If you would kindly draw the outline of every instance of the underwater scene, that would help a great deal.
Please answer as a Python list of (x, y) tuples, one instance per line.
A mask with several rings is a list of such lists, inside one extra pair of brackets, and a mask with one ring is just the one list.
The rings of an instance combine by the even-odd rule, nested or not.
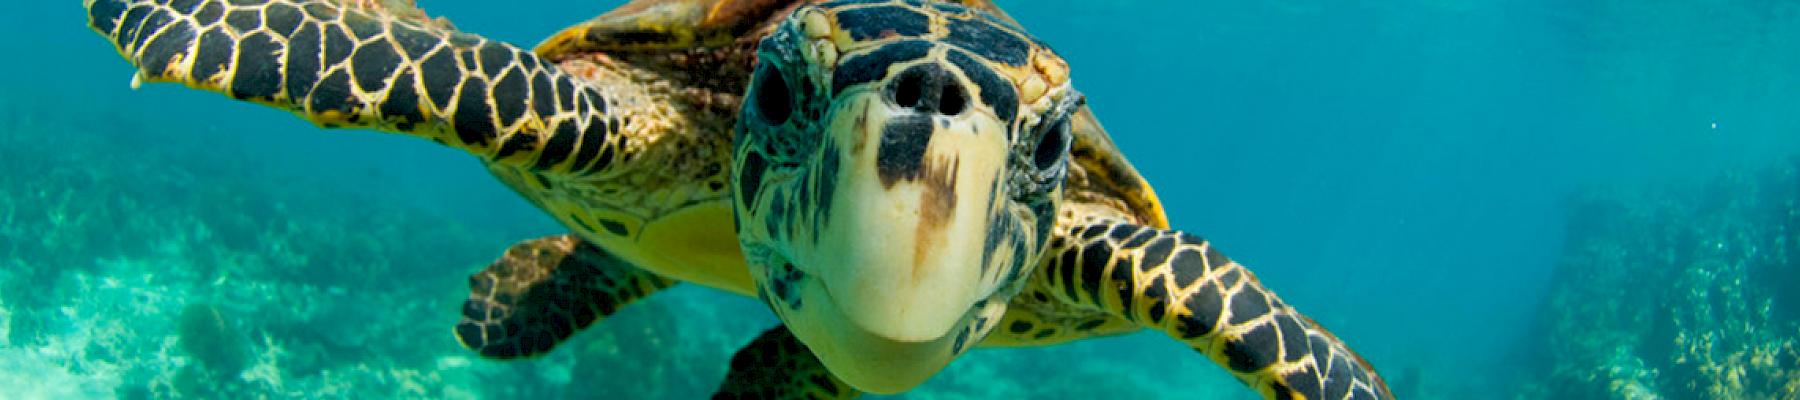
[[(996, 5), (1068, 64), (1067, 75), (1131, 166), (1153, 187), (1171, 228), (1202, 236), (1293, 307), (1357, 352), (1401, 399), (1800, 399), (1800, 2), (1777, 0), (1420, 0), (1362, 1), (994, 0)], [(0, 399), (330, 398), (417, 399), (708, 398), (734, 368), (781, 371), (732, 356), (782, 320), (765, 300), (695, 284), (675, 285), (620, 308), (534, 358), (496, 359), (465, 347), (456, 334), (474, 279), (517, 243), (576, 229), (528, 200), (463, 150), (404, 135), (320, 127), (285, 110), (170, 83), (137, 82), (135, 66), (89, 25), (89, 10), (78, 0), (28, 0), (0, 14), (0, 151)], [(973, 348), (912, 389), (868, 399), (1257, 399), (1266, 396), (1232, 374), (1237, 355), (1202, 352), (1154, 328), (1049, 345)], [(623, 0), (417, 0), (418, 7), (461, 30), (528, 49), (556, 33), (625, 4)], [(343, 0), (390, 7), (406, 0)]]

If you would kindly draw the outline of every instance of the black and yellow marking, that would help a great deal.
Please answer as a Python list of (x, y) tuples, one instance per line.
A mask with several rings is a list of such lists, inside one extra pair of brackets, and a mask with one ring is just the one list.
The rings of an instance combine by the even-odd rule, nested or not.
[(892, 35), (915, 37), (928, 33), (930, 29), (930, 17), (926, 14), (917, 12), (911, 9), (892, 5), (849, 9), (836, 13), (838, 23), (854, 40), (863, 41), (879, 39)]
[[(1283, 302), (1260, 283), (1252, 273), (1215, 249), (1210, 243), (1194, 235), (1118, 222), (1106, 222), (1069, 228), (1063, 240), (1054, 241), (1050, 253), (1037, 278), (1057, 300), (1106, 310), (1114, 317), (1132, 321), (1144, 327), (1159, 330), (1209, 356), (1269, 399), (1390, 399), (1394, 397), (1373, 367), (1327, 330)], [(1031, 330), (1015, 322), (1014, 329)]]
[(561, 235), (530, 240), (515, 245), (489, 267), (470, 277), (471, 293), (462, 310), (462, 318), (455, 328), (455, 334), (464, 345), (486, 357), (503, 359), (543, 355), (576, 332), (612, 314), (628, 304), (672, 285), (676, 282), (642, 270), (570, 235)]
[(618, 132), (621, 119), (608, 113), (609, 101), (601, 90), (512, 45), (332, 0), (86, 0), (91, 26), (112, 42), (120, 53), (139, 68), (138, 79), (151, 82), (174, 82), (288, 110), (324, 127), (361, 127), (412, 134), (469, 151), (486, 161), (550, 172), (590, 173), (606, 169), (623, 144)]

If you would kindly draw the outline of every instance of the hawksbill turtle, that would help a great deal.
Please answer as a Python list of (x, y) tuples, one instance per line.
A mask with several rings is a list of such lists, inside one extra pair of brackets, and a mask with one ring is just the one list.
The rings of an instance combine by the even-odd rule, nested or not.
[(134, 82), (173, 82), (291, 111), (324, 127), (359, 127), (417, 136), (472, 153), (505, 183), (574, 232), (522, 242), (475, 276), (454, 335), (483, 356), (503, 359), (545, 354), (558, 342), (636, 300), (682, 281), (759, 298), (782, 320), (738, 352), (718, 394), (728, 397), (842, 398), (912, 389), (970, 348), (1042, 345), (1148, 329), (1160, 331), (1213, 359), (1267, 399), (1392, 399), (1373, 367), (1328, 331), (1272, 294), (1251, 272), (1199, 237), (1171, 229), (1152, 189), (1119, 152), (1070, 82), (1068, 64), (988, 0), (639, 0), (565, 30), (530, 50), (459, 31), (447, 21), (428, 17), (408, 0), (85, 0), (91, 25), (138, 69)]

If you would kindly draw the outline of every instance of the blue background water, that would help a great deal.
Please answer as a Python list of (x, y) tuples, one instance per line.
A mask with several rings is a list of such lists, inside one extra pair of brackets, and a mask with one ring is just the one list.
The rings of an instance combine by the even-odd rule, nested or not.
[[(1736, 168), (1757, 168), (1800, 150), (1800, 3), (1775, 1), (1467, 1), (1231, 2), (1043, 0), (999, 3), (1072, 63), (1074, 78), (1120, 146), (1155, 185), (1177, 227), (1210, 237), (1286, 299), (1333, 330), (1388, 373), (1413, 368), (1439, 397), (1504, 399), (1521, 375), (1521, 357), (1539, 350), (1528, 346), (1563, 243), (1564, 199), (1581, 187), (1697, 181)], [(283, 182), (331, 197), (378, 191), (389, 205), (439, 215), (495, 240), (457, 263), (423, 268), (456, 279), (480, 267), (512, 241), (558, 232), (562, 229), (498, 184), (464, 154), (395, 135), (323, 130), (276, 111), (170, 85), (128, 88), (132, 69), (86, 28), (78, 1), (32, 1), (11, 5), (0, 21), (0, 99), (16, 117), (119, 127), (108, 132), (46, 129), (6, 135), (98, 135), (112, 157), (123, 158), (163, 140), (202, 144), (181, 147), (196, 158), (228, 153), (254, 170), (248, 179)], [(1016, 385), (1075, 363), (1100, 362), (1120, 377), (1138, 376), (1191, 391), (1157, 391), (1171, 398), (1251, 396), (1205, 359), (1155, 334), (1144, 334), (1051, 348), (975, 352), (945, 374), (969, 374), (961, 365), (1008, 365), (997, 376)], [(523, 45), (616, 6), (616, 1), (573, 0), (487, 1), (425, 0), (421, 6), (469, 31)], [(684, 302), (744, 310), (742, 341), (772, 321), (752, 301), (683, 288)], [(432, 298), (445, 305), (420, 323), (448, 323), (461, 291)], [(959, 380), (939, 377), (917, 397), (954, 396)], [(104, 162), (40, 167), (109, 169)], [(1033, 358), (1060, 362), (1003, 364), (999, 359)], [(445, 328), (441, 345), (457, 351)]]

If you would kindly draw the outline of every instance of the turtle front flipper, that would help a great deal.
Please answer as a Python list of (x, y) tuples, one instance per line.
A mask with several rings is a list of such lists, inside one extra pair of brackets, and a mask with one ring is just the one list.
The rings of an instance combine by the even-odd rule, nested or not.
[(471, 294), (463, 308), (463, 317), (454, 331), (463, 344), (489, 358), (508, 358), (541, 355), (577, 331), (656, 291), (673, 285), (675, 281), (658, 276), (633, 266), (571, 235), (560, 235), (525, 241), (511, 247), (498, 261), (470, 278)]
[(1373, 367), (1329, 331), (1283, 302), (1244, 267), (1226, 257), (1202, 238), (1177, 231), (1157, 229), (1124, 223), (1101, 223), (1075, 227), (1054, 241), (1050, 256), (1039, 271), (1039, 278), (1056, 288), (1049, 292), (1064, 301), (1094, 307), (1146, 327), (1159, 330), (1209, 356), (1268, 399), (1391, 399), (1395, 398)]
[(515, 46), (456, 31), (426, 19), (416, 9), (347, 0), (158, 0), (85, 0), (91, 27), (110, 40), (121, 54), (139, 69), (135, 82), (174, 82), (288, 110), (324, 127), (359, 127), (412, 134), (469, 151), (489, 162), (530, 168), (539, 171), (591, 171), (603, 168), (619, 146), (619, 117), (631, 112), (611, 105), (600, 89)]
[(714, 395), (714, 399), (804, 399), (808, 400), (849, 399), (859, 397), (861, 393), (833, 376), (819, 360), (785, 326), (777, 326), (764, 332), (733, 356), (728, 373), (718, 392)]

